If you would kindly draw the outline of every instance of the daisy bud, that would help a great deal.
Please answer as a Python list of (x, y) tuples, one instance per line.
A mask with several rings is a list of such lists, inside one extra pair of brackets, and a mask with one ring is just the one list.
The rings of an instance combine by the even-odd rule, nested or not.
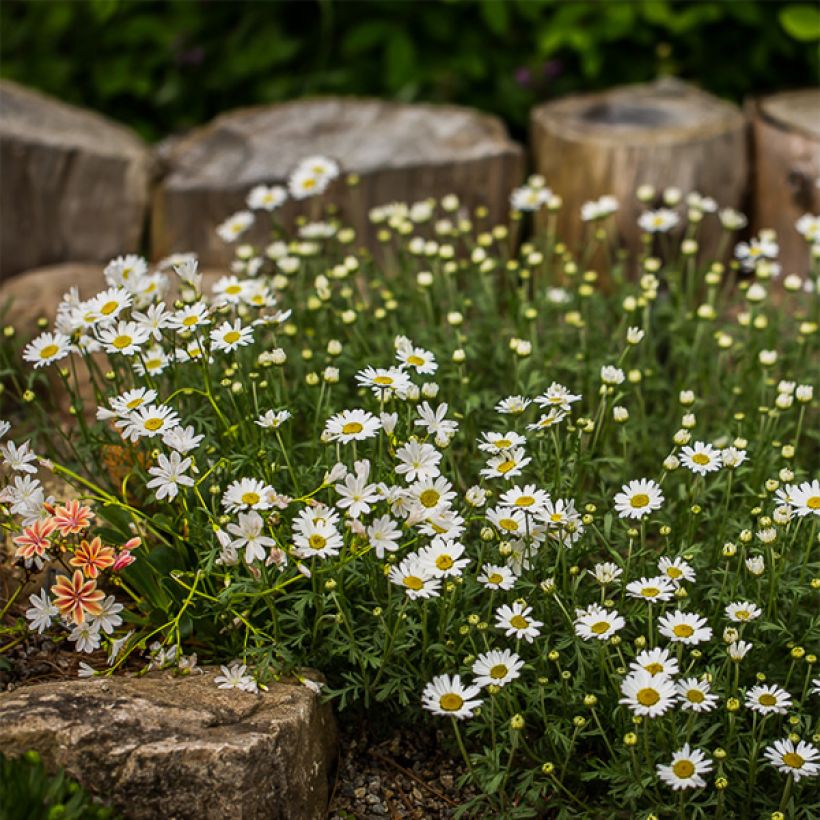
[(734, 557), (737, 551), (737, 549), (735, 545), (731, 543), (727, 543), (723, 545), (722, 553), (723, 557), (728, 558)]
[(447, 321), (450, 325), (455, 327), (460, 326), (463, 322), (463, 316), (460, 312), (456, 311), (452, 311), (447, 314)]
[(812, 401), (813, 397), (813, 385), (800, 385), (796, 388), (795, 395), (798, 401), (802, 403), (807, 403)]
[(718, 790), (724, 790), (728, 787), (729, 783), (728, 779), (722, 776), (715, 779), (715, 788)]
[(637, 745), (638, 741), (638, 735), (632, 732), (628, 732), (630, 733), (625, 734), (623, 740), (624, 744), (629, 747)]
[(548, 653), (548, 657), (547, 655), (549, 661), (554, 662), (558, 660), (559, 658), (559, 652), (556, 650), (552, 650)]
[[(697, 241), (690, 239), (685, 239), (681, 244), (681, 251), (683, 255), (688, 256), (692, 256), (696, 254), (698, 250), (698, 245)], [(692, 213), (700, 213), (698, 212), (689, 212)]]
[(510, 728), (517, 731), (523, 729), (525, 725), (525, 720), (520, 714), (516, 713), (510, 720)]
[(704, 320), (711, 321), (715, 319), (717, 314), (713, 306), (709, 304), (702, 304), (697, 309), (697, 317)]
[(801, 659), (805, 654), (805, 649), (799, 646), (795, 646), (791, 651), (791, 657), (795, 659)]
[(548, 776), (552, 775), (555, 769), (555, 765), (551, 762), (547, 762), (542, 765), (541, 769), (542, 773)]
[(683, 446), (689, 443), (691, 439), (691, 435), (688, 430), (683, 429), (679, 429), (675, 434), (673, 438), (674, 443), (678, 446)]
[(669, 455), (663, 462), (663, 466), (666, 471), (671, 472), (678, 469), (680, 465), (679, 459), (673, 455)]
[(466, 352), (462, 349), (458, 349), (453, 352), (452, 357), (453, 362), (458, 364), (463, 363), (466, 359)]
[(765, 329), (768, 325), (768, 318), (764, 315), (758, 315), (753, 320), (752, 324), (755, 329), (761, 330)]
[(772, 350), (761, 350), (758, 357), (761, 364), (765, 367), (774, 365), (776, 362), (778, 357), (776, 351)]
[(727, 711), (731, 712), (735, 712), (739, 711), (740, 707), (740, 701), (736, 698), (729, 698), (726, 703), (726, 707)]
[(788, 459), (794, 458), (795, 450), (793, 445), (784, 445), (781, 450), (781, 454), (783, 458)]
[(494, 530), (490, 527), (482, 527), (480, 534), (481, 539), (486, 542), (494, 539), (495, 535)]

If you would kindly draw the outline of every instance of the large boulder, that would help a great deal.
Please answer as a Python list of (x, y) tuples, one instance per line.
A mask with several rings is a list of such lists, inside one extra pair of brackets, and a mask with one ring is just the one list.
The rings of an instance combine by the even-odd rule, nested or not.
[(326, 817), (329, 772), (336, 755), (336, 731), (330, 706), (303, 685), (276, 684), (260, 695), (216, 688), (213, 672), (181, 678), (158, 672), (142, 678), (115, 677), (42, 683), (0, 694), (0, 748), (10, 756), (37, 749), (48, 768), (63, 767), (92, 792), (113, 803), (128, 818), (135, 820), (209, 820), (264, 818), (268, 820), (309, 820)]
[[(160, 147), (158, 155), (163, 177), (155, 193), (151, 229), (152, 257), (159, 258), (177, 251), (195, 251), (203, 265), (225, 265), (232, 253), (215, 234), (216, 225), (244, 206), (248, 191), (257, 184), (283, 184), (298, 162), (310, 155), (325, 155), (340, 163), (343, 173), (359, 175), (361, 182), (353, 189), (339, 181), (328, 196), (342, 208), (343, 217), (367, 238), (369, 209), (393, 201), (414, 201), (455, 192), (467, 206), (488, 205), (493, 225), (507, 217), (509, 191), (520, 182), (523, 171), (523, 149), (510, 139), (501, 120), (466, 108), (348, 98), (328, 98), (254, 107), (223, 114), (208, 125)], [(309, 208), (304, 206), (283, 208), (284, 219)]]
[(0, 81), (0, 216), (0, 280), (33, 267), (71, 260), (104, 262), (116, 255), (138, 250), (143, 233), (150, 177), (150, 152), (134, 132), (95, 113), (72, 106), (9, 81)]

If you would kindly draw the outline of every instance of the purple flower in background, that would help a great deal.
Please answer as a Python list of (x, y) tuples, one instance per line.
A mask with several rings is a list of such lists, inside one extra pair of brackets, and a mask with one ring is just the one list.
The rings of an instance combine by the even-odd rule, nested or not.
[(530, 69), (525, 66), (519, 66), (514, 73), (516, 83), (522, 87), (527, 87), (531, 84), (532, 76)]

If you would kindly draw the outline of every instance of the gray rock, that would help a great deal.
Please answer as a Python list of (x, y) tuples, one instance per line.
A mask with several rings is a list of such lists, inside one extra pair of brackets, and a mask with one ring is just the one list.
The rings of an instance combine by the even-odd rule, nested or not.
[(331, 708), (303, 685), (273, 684), (268, 692), (255, 695), (235, 690), (219, 690), (211, 672), (182, 678), (159, 672), (142, 678), (115, 677), (43, 683), (0, 694), (0, 748), (12, 756), (36, 748), (49, 768), (62, 766), (91, 791), (110, 801), (128, 818), (139, 820), (228, 819), (309, 820), (326, 816), (328, 774), (336, 753), (336, 733)]
[(137, 251), (144, 230), (152, 155), (134, 132), (99, 115), (68, 104), (8, 81), (0, 81), (0, 166), (3, 170), (0, 185), (0, 280), (36, 266), (71, 260), (103, 262), (118, 254)]
[[(321, 154), (339, 161), (343, 174), (356, 173), (362, 181), (353, 189), (340, 180), (326, 198), (340, 206), (344, 217), (367, 239), (367, 214), (372, 207), (394, 201), (414, 201), (456, 192), (467, 206), (488, 205), (492, 225), (507, 218), (510, 189), (520, 183), (523, 167), (523, 149), (511, 140), (499, 119), (467, 108), (348, 98), (324, 98), (244, 109), (223, 114), (204, 127), (160, 145), (155, 156), (165, 175), (155, 192), (151, 231), (152, 256), (156, 259), (177, 251), (196, 251), (202, 265), (224, 266), (233, 252), (215, 235), (215, 227), (235, 211), (244, 208), (247, 193), (256, 184), (284, 184), (296, 164), (309, 155)], [(280, 213), (284, 221), (310, 208), (286, 205)], [(250, 237), (261, 242), (265, 233)]]

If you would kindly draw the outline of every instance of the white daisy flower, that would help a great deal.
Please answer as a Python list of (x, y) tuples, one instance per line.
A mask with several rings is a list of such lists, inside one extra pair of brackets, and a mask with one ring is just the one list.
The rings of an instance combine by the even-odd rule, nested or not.
[(809, 515), (820, 515), (820, 480), (815, 479), (811, 482), (804, 482), (799, 485), (791, 485), (787, 486), (786, 491), (789, 497), (789, 502), (799, 516), (802, 517)]
[(179, 310), (169, 318), (169, 326), (179, 330), (191, 330), (197, 327), (204, 326), (211, 324), (211, 320), (208, 314), (208, 308), (205, 303), (200, 301), (190, 305), (185, 306)]
[(553, 382), (545, 392), (534, 399), (535, 403), (542, 407), (548, 406), (552, 407), (556, 407), (566, 412), (570, 412), (572, 403), (579, 401), (583, 397), (571, 393), (568, 388), (563, 385)]
[(531, 400), (519, 395), (513, 395), (505, 398), (498, 402), (495, 407), (496, 412), (505, 415), (519, 415), (524, 412), (531, 402)]
[(439, 404), (434, 411), (426, 400), (416, 409), (420, 419), (415, 420), (414, 426), (420, 426), (425, 428), (429, 434), (436, 437), (437, 442), (442, 439), (449, 440), (455, 433), (458, 429), (458, 422), (446, 419), (446, 415), (448, 410), (448, 404), (444, 403)]
[(355, 462), (355, 472), (347, 474), (342, 482), (333, 486), (340, 498), (335, 505), (340, 509), (346, 509), (350, 517), (355, 519), (370, 513), (372, 505), (379, 501), (381, 497), (376, 484), (369, 482), (370, 462), (365, 460)]
[(655, 481), (648, 479), (632, 480), (627, 484), (623, 485), (620, 493), (616, 494), (614, 501), (616, 510), (621, 518), (640, 519), (658, 509), (663, 505), (665, 498), (659, 486)]
[(792, 705), (791, 695), (784, 689), (776, 685), (771, 685), (757, 685), (747, 691), (745, 703), (747, 707), (763, 715), (776, 714), (784, 715)]
[(507, 590), (512, 589), (516, 581), (516, 576), (509, 567), (490, 564), (484, 564), (482, 568), (482, 572), (477, 579), (479, 583), (492, 590)]
[(664, 576), (658, 576), (651, 578), (642, 577), (640, 580), (631, 582), (626, 587), (627, 594), (631, 597), (642, 599), (650, 603), (670, 600), (674, 594), (674, 587), (670, 580)]
[(287, 199), (287, 192), (285, 188), (281, 186), (273, 186), (257, 185), (249, 192), (246, 202), (249, 209), (254, 210), (263, 210), (271, 212), (281, 206)]
[(816, 746), (801, 740), (796, 743), (787, 738), (776, 741), (765, 749), (764, 758), (780, 771), (793, 777), (795, 784), (803, 777), (815, 777), (820, 770), (820, 751)]
[(431, 545), (418, 552), (420, 560), (436, 578), (456, 577), (461, 575), (465, 567), (469, 565), (471, 558), (463, 557), (465, 550), (464, 545), (456, 541), (452, 541), (441, 538), (435, 538)]
[(381, 424), (380, 420), (369, 412), (359, 409), (345, 410), (330, 417), (325, 423), (325, 433), (329, 439), (345, 443), (367, 439), (376, 435), (380, 428)]
[(271, 409), (262, 414), (255, 420), (255, 424), (266, 429), (278, 429), (286, 421), (292, 417), (291, 411), (285, 409), (277, 411)]
[(538, 210), (547, 204), (550, 200), (552, 196), (551, 189), (544, 187), (536, 187), (528, 184), (517, 188), (512, 191), (510, 195), (510, 203), (513, 210), (524, 212), (533, 212)]
[(297, 532), (295, 525), (293, 535), (294, 553), (301, 558), (326, 558), (338, 555), (343, 546), (343, 539), (331, 521), (327, 519), (302, 517), (300, 527)]
[(404, 365), (411, 367), (418, 373), (422, 375), (431, 375), (437, 371), (438, 366), (433, 353), (424, 349), (410, 346), (397, 349), (396, 356), (399, 362)]
[(459, 720), (472, 717), (475, 709), (481, 705), (480, 690), (477, 686), (466, 686), (462, 684), (459, 675), (450, 676), (442, 675), (436, 677), (426, 685), (422, 695), (422, 707), (437, 715), (454, 718)]
[(511, 606), (503, 605), (496, 610), (496, 627), (504, 630), (507, 636), (525, 640), (532, 644), (534, 639), (540, 635), (540, 628), (543, 623), (531, 617), (532, 607), (516, 600)]
[(26, 610), (25, 615), (30, 622), (29, 629), (35, 631), (41, 634), (52, 625), (52, 619), (59, 615), (59, 610), (52, 602), (45, 587), (38, 594), (32, 594), (29, 596), (30, 608)]
[(94, 315), (95, 321), (106, 322), (112, 321), (124, 310), (133, 304), (133, 298), (129, 291), (121, 287), (113, 287), (98, 294), (86, 303), (86, 310)]
[(679, 699), (681, 709), (685, 711), (702, 712), (710, 711), (717, 707), (718, 697), (712, 693), (708, 682), (694, 677), (678, 680), (675, 686)]
[(395, 469), (396, 474), (403, 476), (408, 483), (420, 480), (428, 480), (440, 476), (439, 464), (443, 455), (430, 444), (420, 442), (412, 437), (408, 442), (399, 447), (396, 454), (397, 465)]
[(216, 232), (220, 239), (227, 243), (231, 243), (235, 241), (250, 228), (254, 221), (254, 216), (252, 212), (245, 210), (234, 213), (229, 217), (216, 228)]
[(710, 444), (699, 441), (692, 446), (686, 446), (682, 448), (680, 458), (682, 465), (694, 473), (701, 475), (719, 470), (722, 465), (721, 452), (715, 448)]
[(158, 457), (158, 464), (148, 470), (149, 475), (156, 476), (146, 484), (146, 488), (156, 488), (156, 496), (159, 501), (165, 498), (172, 500), (177, 496), (180, 486), (194, 486), (194, 479), (185, 474), (194, 461), (191, 457), (183, 459), (178, 452), (174, 451), (168, 457), (161, 453)]
[(391, 567), (388, 578), (391, 582), (404, 588), (406, 595), (412, 600), (420, 598), (439, 597), (441, 581), (434, 576), (427, 564), (422, 561), (417, 554), (413, 553), (407, 557), (397, 566)]
[(264, 521), (260, 515), (254, 509), (246, 513), (240, 512), (238, 516), (238, 524), (229, 523), (226, 530), (236, 537), (231, 541), (231, 547), (236, 550), (245, 548), (245, 562), (250, 565), (255, 560), (266, 560), (266, 547), (273, 547), (277, 544), (274, 539), (263, 535)]
[(83, 623), (76, 625), (72, 630), (68, 636), (68, 640), (74, 643), (77, 652), (93, 653), (101, 645), (100, 624), (87, 618)]
[(738, 662), (742, 661), (748, 653), (753, 647), (752, 643), (741, 640), (739, 641), (733, 641), (727, 648), (727, 652), (729, 656), (733, 661)]
[(489, 510), (487, 514), (488, 519), (502, 534), (509, 535), (518, 535), (522, 536), (526, 535), (527, 529), (526, 515), (522, 509), (518, 508), (499, 507)]
[(593, 569), (587, 571), (600, 585), (605, 586), (615, 582), (622, 574), (623, 570), (615, 564), (611, 562), (603, 562), (595, 565)]
[(553, 407), (546, 414), (542, 414), (536, 421), (527, 425), (527, 430), (544, 430), (559, 424), (568, 416), (567, 412), (557, 407)]
[(245, 509), (262, 510), (269, 509), (272, 505), (271, 496), (274, 492), (273, 488), (260, 480), (252, 478), (242, 478), (232, 482), (228, 487), (222, 497), (221, 503), (228, 513), (235, 513)]
[(400, 396), (406, 393), (411, 384), (409, 377), (404, 371), (398, 368), (379, 368), (367, 367), (357, 373), (355, 378), (360, 386), (369, 388), (377, 398), (391, 395), (391, 391), (396, 393)]
[(153, 437), (158, 435), (162, 436), (168, 431), (179, 425), (179, 418), (172, 408), (165, 405), (152, 404), (145, 407), (141, 407), (130, 415), (123, 431), (123, 437), (133, 442), (142, 437)]
[(212, 345), (212, 349), (224, 352), (232, 352), (241, 346), (245, 346), (251, 344), (253, 340), (253, 331), (251, 327), (247, 326), (243, 326), (240, 320), (236, 319), (233, 323), (227, 321), (210, 331), (210, 338)]
[(401, 530), (393, 519), (389, 515), (384, 515), (373, 520), (366, 528), (367, 537), (379, 560), (383, 560), (385, 552), (397, 552), (401, 535)]
[(480, 474), (487, 478), (501, 478), (508, 480), (521, 474), (524, 467), (533, 460), (526, 456), (526, 452), (522, 447), (517, 447), (510, 450), (503, 451), (502, 453), (489, 459), (485, 468), (481, 469)]
[(184, 454), (197, 448), (204, 438), (203, 434), (196, 435), (193, 425), (188, 427), (177, 426), (165, 432), (162, 438), (163, 443), (170, 448), (180, 453)]
[(524, 664), (524, 660), (508, 649), (503, 650), (491, 650), (478, 656), (472, 665), (475, 685), (482, 688), (491, 685), (502, 687), (520, 676), (520, 671)]
[(519, 447), (525, 446), (527, 441), (525, 437), (513, 431), (502, 433), (488, 432), (482, 433), (478, 443), (479, 449), (485, 452), (494, 453)]
[(546, 504), (550, 499), (549, 494), (542, 490), (536, 488), (535, 484), (529, 484), (522, 487), (515, 485), (504, 492), (499, 499), (500, 504), (506, 507), (519, 508), (532, 515), (542, 512)]
[(666, 208), (662, 208), (657, 210), (650, 210), (641, 214), (638, 219), (638, 225), (644, 231), (650, 233), (666, 233), (680, 223), (680, 217), (676, 212)]
[(672, 762), (668, 765), (658, 765), (656, 769), (659, 779), (675, 790), (694, 788), (702, 788), (706, 786), (706, 782), (703, 776), (711, 772), (713, 767), (712, 761), (708, 759), (700, 749), (691, 749), (688, 743), (672, 755)]
[(59, 332), (53, 333), (43, 333), (27, 345), (22, 354), (25, 361), (33, 362), (35, 369), (46, 366), (69, 355), (71, 347), (71, 339), (66, 335)]
[(660, 573), (670, 579), (677, 588), (683, 581), (694, 582), (696, 577), (693, 569), (689, 563), (681, 558), (677, 558), (671, 559), (667, 557), (661, 557), (658, 562), (658, 568)]
[(694, 613), (677, 610), (673, 613), (668, 613), (658, 618), (659, 633), (673, 642), (689, 645), (695, 645), (712, 639), (712, 629), (706, 625), (706, 619)]
[(647, 671), (642, 669), (631, 674), (622, 681), (620, 689), (623, 696), (618, 702), (627, 706), (636, 715), (652, 718), (662, 715), (674, 706), (677, 696), (673, 681), (663, 674), (653, 675)]
[(575, 633), (585, 641), (593, 639), (602, 640), (607, 640), (625, 626), (625, 620), (614, 610), (610, 611), (597, 604), (591, 604), (586, 610), (576, 609)]
[(679, 673), (678, 660), (665, 648), (656, 648), (641, 651), (630, 665), (630, 669), (634, 672), (646, 671), (651, 675), (662, 675), (670, 678)]
[(747, 450), (735, 448), (734, 446), (721, 449), (720, 454), (722, 465), (730, 469), (735, 469), (741, 465), (746, 460)]
[(729, 604), (725, 609), (725, 614), (730, 621), (742, 623), (748, 622), (759, 618), (762, 613), (761, 609), (753, 603), (748, 601), (739, 601)]
[(253, 676), (247, 673), (247, 665), (235, 663), (229, 666), (220, 666), (221, 675), (215, 676), (214, 683), (221, 689), (227, 689), (236, 688), (246, 692), (253, 693), (258, 692), (258, 686)]

